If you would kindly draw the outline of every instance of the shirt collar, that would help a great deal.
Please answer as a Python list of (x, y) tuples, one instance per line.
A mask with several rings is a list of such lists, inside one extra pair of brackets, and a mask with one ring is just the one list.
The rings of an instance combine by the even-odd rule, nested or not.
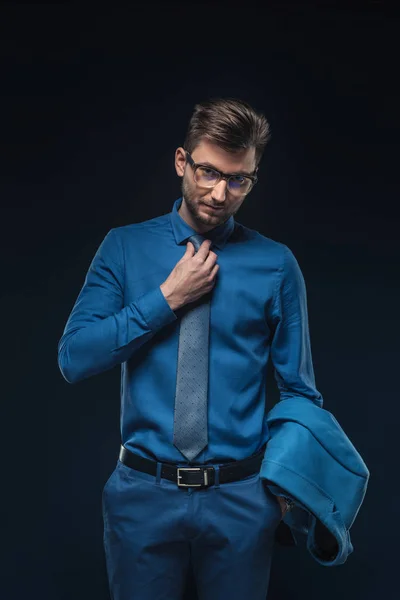
[[(177, 245), (181, 245), (185, 243), (191, 235), (198, 233), (184, 221), (178, 212), (184, 197), (179, 197), (174, 203), (171, 214), (171, 225)], [(231, 215), (226, 222), (202, 234), (204, 237), (213, 241), (213, 246), (215, 246), (219, 249), (223, 249), (234, 229), (234, 219)]]

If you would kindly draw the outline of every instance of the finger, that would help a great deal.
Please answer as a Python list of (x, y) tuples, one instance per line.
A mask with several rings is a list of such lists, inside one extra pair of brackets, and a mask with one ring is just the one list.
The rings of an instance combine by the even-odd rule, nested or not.
[(210, 251), (205, 261), (204, 265), (206, 269), (211, 269), (215, 264), (218, 259), (218, 255)]
[(215, 278), (216, 275), (219, 269), (219, 265), (215, 264), (211, 272), (213, 278)]
[(212, 244), (212, 240), (206, 239), (201, 245), (197, 253), (198, 256), (204, 260), (206, 259), (209, 253), (211, 244)]

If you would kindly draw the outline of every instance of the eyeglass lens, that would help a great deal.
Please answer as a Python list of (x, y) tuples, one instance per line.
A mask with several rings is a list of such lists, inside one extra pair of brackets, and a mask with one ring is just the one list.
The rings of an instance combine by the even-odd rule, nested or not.
[[(209, 187), (213, 187), (220, 179), (219, 173), (210, 168), (198, 167), (195, 173), (195, 180), (200, 186)], [(246, 193), (250, 188), (252, 184), (252, 180), (244, 176), (238, 175), (236, 176), (231, 176), (228, 180), (228, 184), (229, 190), (233, 193)]]

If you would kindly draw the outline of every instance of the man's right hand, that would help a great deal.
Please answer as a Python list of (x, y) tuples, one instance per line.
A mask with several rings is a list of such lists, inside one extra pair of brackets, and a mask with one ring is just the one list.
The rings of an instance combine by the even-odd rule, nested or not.
[(207, 238), (201, 245), (197, 253), (192, 243), (188, 242), (185, 254), (175, 266), (166, 280), (160, 287), (160, 288), (172, 310), (174, 310), (196, 300), (213, 289), (216, 281), (216, 277), (219, 267), (216, 263), (218, 256), (210, 248), (212, 241)]

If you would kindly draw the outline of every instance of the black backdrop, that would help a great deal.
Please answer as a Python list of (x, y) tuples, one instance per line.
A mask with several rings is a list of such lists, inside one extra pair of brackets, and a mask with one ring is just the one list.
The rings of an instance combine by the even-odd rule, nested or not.
[[(2, 7), (0, 25), (2, 50), (1, 173), (2, 236), (3, 396), (4, 417), (3, 488), (7, 506), (3, 513), (5, 598), (51, 597), (55, 600), (108, 599), (102, 543), (101, 490), (114, 465), (119, 447), (119, 367), (72, 387), (65, 382), (57, 368), (57, 343), (96, 249), (109, 228), (152, 218), (170, 211), (181, 187), (173, 166), (175, 148), (181, 144), (194, 103), (212, 96), (235, 96), (246, 100), (265, 113), (271, 124), (272, 138), (261, 164), (259, 183), (237, 214), (238, 221), (290, 246), (298, 259), (307, 283), (311, 338), (317, 385), (324, 397), (326, 408), (333, 412), (369, 467), (371, 475), (367, 496), (351, 531), (354, 552), (343, 566), (330, 569), (318, 565), (304, 549), (276, 547), (268, 600), (299, 598), (375, 600), (381, 592), (387, 600), (398, 598), (396, 570), (398, 558), (398, 340), (399, 272), (398, 221), (392, 208), (399, 195), (398, 165), (399, 107), (398, 76), (399, 18), (376, 1), (352, 10), (329, 3), (305, 7), (249, 4), (147, 4), (127, 10), (117, 6), (90, 9), (71, 4)], [(190, 578), (187, 599), (196, 597)], [(271, 402), (276, 401), (276, 389), (270, 384)]]

